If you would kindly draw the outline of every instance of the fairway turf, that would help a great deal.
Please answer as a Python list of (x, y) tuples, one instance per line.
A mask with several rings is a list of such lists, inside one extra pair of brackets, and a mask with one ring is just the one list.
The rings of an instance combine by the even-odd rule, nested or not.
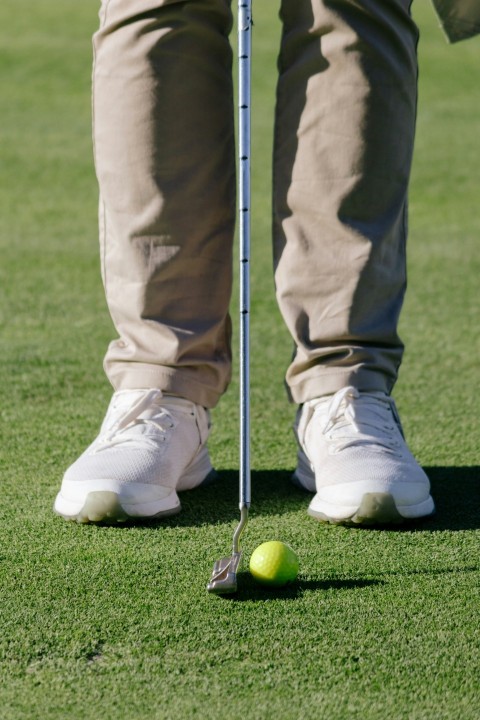
[(90, 36), (96, 25), (96, 0), (1, 0), (0, 13), (1, 126), (0, 131), (0, 361), (2, 389), (0, 459), (0, 720), (180, 720), (192, 718), (256, 719), (477, 720), (480, 715), (478, 618), (479, 586), (478, 279), (479, 275), (480, 39), (447, 47), (428, 2), (417, 0), (416, 17), (422, 28), (418, 132), (410, 198), (409, 287), (400, 332), (408, 348), (395, 394), (411, 448), (430, 476), (438, 512), (430, 521), (406, 529), (370, 531), (320, 525), (306, 515), (309, 497), (288, 483), (296, 458), (291, 427), (296, 410), (287, 403), (282, 384), (292, 345), (275, 306), (270, 251), (270, 163), (276, 53), (280, 31), (275, 4), (256, 3), (254, 44), (252, 332), (252, 424), (253, 506), (243, 541), (245, 569), (252, 549), (266, 540), (280, 539), (292, 546), (300, 558), (300, 574), (295, 584), (279, 590), (261, 588), (244, 570), (239, 576), (240, 594), (227, 600), (205, 592), (214, 559), (228, 553), (238, 516), (238, 381), (214, 412), (211, 454), (221, 479), (217, 484), (182, 495), (183, 514), (158, 524), (121, 527), (80, 526), (53, 516), (52, 505), (64, 470), (95, 436), (112, 392), (100, 366), (113, 331), (105, 306), (99, 268), (96, 219), (97, 194), (90, 141)]

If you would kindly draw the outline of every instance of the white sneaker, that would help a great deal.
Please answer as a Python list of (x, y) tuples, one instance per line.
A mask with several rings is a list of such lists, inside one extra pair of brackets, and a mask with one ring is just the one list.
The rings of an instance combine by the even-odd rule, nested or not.
[(160, 390), (121, 390), (114, 394), (98, 437), (65, 473), (60, 491), (54, 503), (55, 512), (67, 519), (85, 523), (107, 521), (122, 522), (129, 518), (156, 518), (175, 514), (182, 508), (176, 491), (192, 489), (214, 475), (206, 445), (210, 427), (208, 411), (192, 402), (175, 396), (163, 396)]
[(409, 450), (404, 439), (398, 414), (393, 399), (381, 392), (361, 393), (352, 387), (345, 387), (334, 395), (311, 400), (300, 407), (294, 428), (300, 448), (294, 482), (305, 489), (316, 493), (307, 512), (316, 519), (337, 524), (364, 525), (399, 523), (406, 519), (416, 519), (434, 513), (434, 504), (430, 494), (430, 481)]

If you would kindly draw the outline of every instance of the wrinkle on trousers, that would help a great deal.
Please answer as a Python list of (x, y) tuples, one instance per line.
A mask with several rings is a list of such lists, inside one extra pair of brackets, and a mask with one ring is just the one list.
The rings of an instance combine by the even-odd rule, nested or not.
[[(231, 51), (228, 39), (232, 21), (230, 3), (225, 0), (188, 0), (177, 2), (103, 0), (100, 29), (94, 39), (94, 135), (96, 166), (101, 195), (102, 266), (108, 306), (120, 338), (110, 344), (104, 364), (114, 388), (158, 387), (212, 408), (229, 383), (231, 369), (229, 306), (232, 276), (232, 247), (235, 216), (235, 174)], [(273, 189), (275, 275), (279, 305), (296, 347), (287, 378), (290, 397), (298, 403), (334, 391), (350, 383), (362, 389), (392, 389), (404, 349), (396, 331), (405, 288), (405, 251), (407, 194), (415, 125), (417, 68), (416, 57), (417, 32), (405, 0), (282, 0), (282, 31), (275, 125)]]
[(362, 390), (392, 390), (404, 350), (396, 329), (406, 287), (405, 255), (407, 196), (414, 140), (417, 91), (417, 30), (410, 16), (410, 3), (405, 0), (355, 2), (340, 0), (282, 2), (283, 35), (279, 61), (274, 158), (274, 251), (278, 302), (295, 344), (294, 358), (286, 376), (291, 399), (299, 403), (351, 384)]
[(232, 278), (232, 240), (235, 217), (235, 160), (232, 85), (232, 56), (228, 38), (232, 21), (228, 2), (209, 0), (190, 2), (161, 2), (149, 0), (111, 0), (102, 4), (100, 29), (94, 37), (94, 138), (96, 167), (101, 197), (100, 227), (103, 274), (108, 306), (120, 338), (111, 342), (105, 360), (106, 373), (116, 389), (157, 387), (207, 406), (213, 406), (229, 381), (231, 360), (229, 304)]

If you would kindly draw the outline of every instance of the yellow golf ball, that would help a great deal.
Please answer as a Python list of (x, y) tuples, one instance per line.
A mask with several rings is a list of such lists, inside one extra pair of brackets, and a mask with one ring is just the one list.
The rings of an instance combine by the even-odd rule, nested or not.
[(252, 576), (260, 583), (269, 586), (276, 587), (280, 587), (296, 579), (299, 568), (299, 563), (297, 555), (290, 546), (280, 541), (269, 541), (262, 544), (255, 549), (251, 556), (249, 565)]

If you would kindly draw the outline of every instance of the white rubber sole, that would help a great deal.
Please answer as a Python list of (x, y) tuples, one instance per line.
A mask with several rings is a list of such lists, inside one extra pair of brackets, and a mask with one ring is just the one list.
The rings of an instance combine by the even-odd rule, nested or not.
[(154, 518), (165, 517), (180, 512), (181, 506), (178, 496), (174, 489), (157, 486), (135, 484), (135, 488), (128, 487), (110, 479), (98, 479), (93, 481), (75, 482), (75, 488), (70, 487), (74, 483), (64, 484), (56, 499), (54, 505), (54, 511), (65, 519), (74, 520), (81, 523), (116, 522), (124, 522), (130, 518)]
[(410, 521), (418, 520), (430, 516), (434, 511), (434, 504), (432, 498), (428, 497), (424, 502), (408, 506), (397, 504), (392, 493), (371, 492), (363, 494), (359, 505), (349, 506), (327, 503), (316, 496), (312, 501), (307, 511), (310, 516), (317, 520), (331, 524), (357, 526), (388, 525), (395, 525)]
[[(435, 510), (433, 499), (429, 494), (419, 501), (410, 504), (398, 501), (392, 492), (379, 492), (370, 490), (368, 480), (358, 484), (364, 484), (364, 491), (354, 503), (345, 492), (345, 503), (333, 502), (321, 496), (321, 492), (316, 494), (312, 500), (307, 511), (310, 516), (319, 521), (337, 525), (358, 526), (391, 525), (401, 524), (407, 521), (415, 521), (432, 515)], [(299, 450), (298, 457), (298, 466), (292, 478), (293, 483), (309, 492), (316, 492), (314, 472), (305, 454)]]
[(209, 483), (216, 477), (216, 472), (211, 465), (206, 447), (205, 446), (179, 480), (175, 489), (157, 484), (125, 483), (109, 478), (80, 481), (64, 481), (54, 503), (54, 512), (65, 519), (85, 523), (122, 523), (132, 519), (159, 519), (174, 515), (181, 511), (181, 505), (177, 491), (187, 490)]

